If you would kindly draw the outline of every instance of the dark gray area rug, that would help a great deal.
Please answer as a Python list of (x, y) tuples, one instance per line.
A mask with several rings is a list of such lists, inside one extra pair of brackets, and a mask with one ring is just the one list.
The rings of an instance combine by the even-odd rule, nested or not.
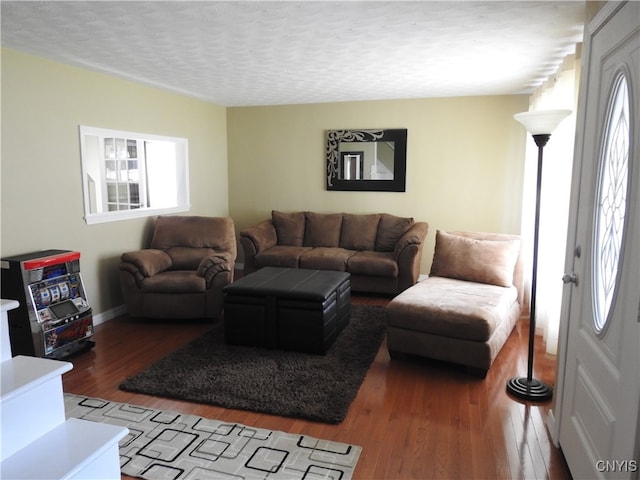
[(136, 375), (125, 380), (120, 386), (122, 390), (214, 405), (228, 408), (254, 411), (282, 416), (301, 418), (335, 424), (343, 421), (378, 350), (385, 333), (386, 323), (384, 306), (352, 305), (351, 320), (325, 355), (321, 355), (225, 344), (222, 325), (218, 324), (212, 330), (162, 359)]

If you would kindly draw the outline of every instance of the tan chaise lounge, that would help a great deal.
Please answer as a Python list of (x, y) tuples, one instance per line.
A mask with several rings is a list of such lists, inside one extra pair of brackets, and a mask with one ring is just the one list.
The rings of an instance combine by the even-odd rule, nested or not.
[(390, 294), (396, 294), (415, 284), (419, 275), (423, 244), (429, 225), (424, 222), (416, 222), (411, 218), (400, 217), (384, 213), (376, 214), (323, 213), (307, 212), (283, 212), (273, 211), (271, 218), (240, 232), (240, 242), (244, 251), (244, 273), (248, 274), (263, 267), (280, 267), (343, 271), (351, 273), (351, 289), (355, 291)]
[(520, 253), (520, 238), (514, 235), (487, 233), (437, 231), (433, 264), (429, 277), (406, 290), (391, 301), (386, 308), (388, 322), (387, 343), (390, 354), (395, 358), (404, 353), (463, 365), (473, 374), (484, 377), (513, 329), (522, 309), (523, 293), (522, 261)]

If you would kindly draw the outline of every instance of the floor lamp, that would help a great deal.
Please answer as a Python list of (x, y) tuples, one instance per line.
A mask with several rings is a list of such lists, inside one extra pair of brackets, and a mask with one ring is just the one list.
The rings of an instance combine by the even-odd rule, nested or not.
[(523, 125), (532, 136), (538, 148), (537, 182), (533, 250), (530, 308), (529, 343), (528, 348), (528, 366), (527, 377), (515, 377), (508, 380), (506, 388), (507, 392), (523, 400), (536, 401), (547, 401), (552, 398), (553, 392), (552, 387), (539, 380), (533, 378), (533, 364), (536, 323), (536, 297), (538, 248), (540, 205), (543, 157), (543, 149), (550, 137), (552, 132), (564, 118), (570, 114), (571, 110), (548, 110), (544, 111), (525, 112), (514, 115), (515, 119)]

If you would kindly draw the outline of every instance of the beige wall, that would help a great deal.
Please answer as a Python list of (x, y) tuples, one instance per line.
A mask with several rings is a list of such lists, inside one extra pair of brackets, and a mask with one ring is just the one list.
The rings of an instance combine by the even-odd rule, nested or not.
[[(430, 228), (421, 266), (422, 273), (428, 273), (432, 259), (436, 229), (453, 229), (519, 233), (524, 149), (527, 133), (513, 118), (513, 114), (528, 109), (528, 96), (491, 96), (431, 99), (355, 102), (286, 106), (229, 108), (227, 117), (228, 131), (230, 212), (240, 230), (270, 216), (271, 210), (309, 210), (327, 212), (387, 212), (429, 222)], [(406, 192), (337, 192), (325, 190), (325, 133), (327, 129), (408, 128)]]
[(122, 305), (117, 275), (117, 266), (121, 252), (139, 248), (146, 239), (148, 219), (137, 219), (86, 226), (83, 217), (80, 152), (78, 126), (84, 125), (189, 138), (191, 215), (228, 215), (227, 145), (226, 140), (226, 108), (81, 69), (2, 49), (1, 242), (1, 257), (51, 248), (78, 250), (82, 253), (81, 266), (89, 298), (96, 314)]
[[(139, 219), (86, 226), (83, 217), (78, 125), (86, 125), (189, 138), (192, 215), (232, 215), (238, 231), (269, 216), (271, 209), (364, 212), (387, 212), (431, 223), (421, 271), (428, 274), (436, 229), (459, 229), (519, 233), (523, 155), (526, 133), (511, 116), (528, 108), (527, 96), (470, 97), (263, 107), (226, 108), (108, 76), (2, 49), (1, 256), (53, 248), (81, 250), (83, 276), (95, 313), (102, 313), (122, 305), (116, 271), (120, 253), (141, 247), (147, 240), (149, 220)], [(325, 190), (325, 131), (340, 128), (408, 128), (407, 191), (403, 193), (369, 192), (329, 192)]]

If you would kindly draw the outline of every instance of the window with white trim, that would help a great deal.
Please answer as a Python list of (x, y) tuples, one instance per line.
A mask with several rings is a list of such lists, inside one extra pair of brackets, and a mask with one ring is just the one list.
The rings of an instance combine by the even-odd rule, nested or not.
[(188, 150), (188, 142), (186, 138), (170, 137), (85, 126), (80, 126), (80, 135), (85, 221), (89, 224), (164, 214), (189, 211)]

